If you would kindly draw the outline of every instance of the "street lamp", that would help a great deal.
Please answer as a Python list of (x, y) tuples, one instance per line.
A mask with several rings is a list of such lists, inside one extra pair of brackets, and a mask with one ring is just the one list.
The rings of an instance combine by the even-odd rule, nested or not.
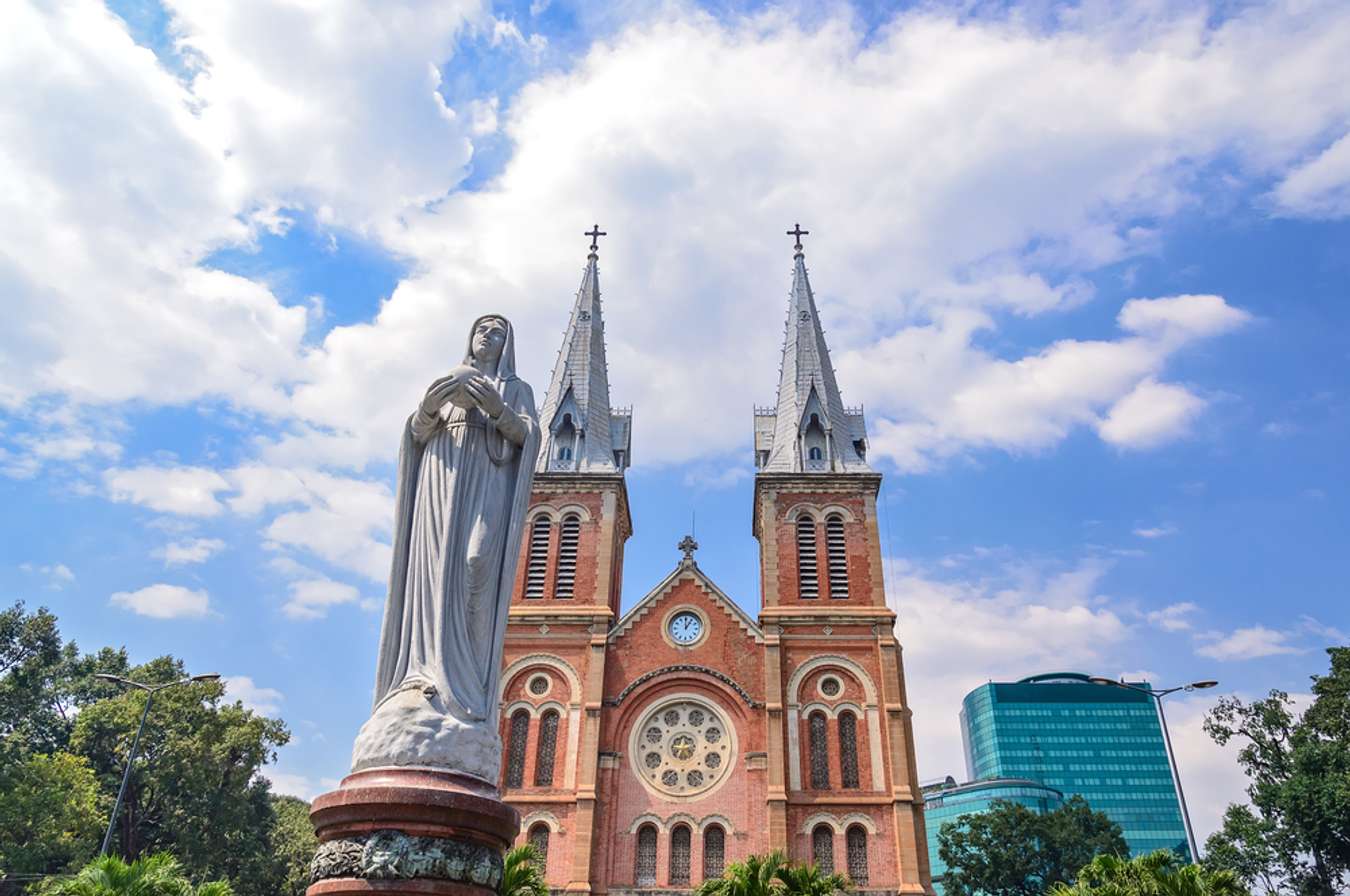
[(130, 749), (124, 774), (100, 851), (101, 856), (108, 853), (116, 822), (128, 783), (137, 752), (140, 738), (146, 722), (155, 694), (162, 690), (184, 684), (218, 679), (222, 677), (217, 673), (199, 675), (157, 685), (151, 685), (114, 675), (103, 673), (97, 673), (93, 677), (125, 687), (134, 688), (147, 692), (146, 703)]
[(1183, 813), (1183, 818), (1192, 862), (1199, 862), (1199, 855), (1191, 824), (1190, 818), (1163, 708), (1163, 697), (1179, 692), (1213, 688), (1219, 683), (1214, 680), (1204, 680), (1164, 689), (1154, 689), (1126, 683), (1122, 680), (1116, 680), (1103, 677), (1092, 677), (1088, 680), (1093, 684), (1118, 687), (1146, 694), (1154, 698), (1164, 737), (1172, 774)]

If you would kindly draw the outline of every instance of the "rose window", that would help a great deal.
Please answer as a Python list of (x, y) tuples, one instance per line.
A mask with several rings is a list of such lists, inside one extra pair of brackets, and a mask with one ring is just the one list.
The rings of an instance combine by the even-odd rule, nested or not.
[(710, 791), (730, 773), (735, 750), (735, 739), (720, 713), (710, 705), (691, 699), (676, 699), (651, 708), (633, 732), (631, 753), (634, 770), (648, 787), (666, 796), (691, 797)]

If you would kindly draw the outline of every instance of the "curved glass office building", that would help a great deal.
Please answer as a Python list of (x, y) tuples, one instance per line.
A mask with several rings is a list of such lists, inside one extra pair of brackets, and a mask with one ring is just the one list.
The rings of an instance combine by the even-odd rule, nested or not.
[(934, 886), (941, 892), (941, 879), (948, 869), (939, 857), (938, 836), (942, 825), (966, 815), (986, 811), (994, 800), (1004, 800), (1016, 803), (1042, 814), (1055, 810), (1063, 803), (1063, 793), (1032, 780), (1009, 778), (997, 778), (958, 784), (949, 776), (945, 781), (923, 786), (925, 824)]
[(1091, 683), (1088, 676), (1077, 673), (1053, 673), (1029, 677), (1013, 683), (987, 683), (970, 692), (963, 701), (961, 720), (968, 775), (973, 780), (992, 778), (1022, 778), (1037, 781), (1067, 796), (1081, 794), (1094, 809), (1104, 812), (1121, 826), (1132, 856), (1166, 848), (1189, 860), (1185, 829), (1154, 699), (1145, 693)]

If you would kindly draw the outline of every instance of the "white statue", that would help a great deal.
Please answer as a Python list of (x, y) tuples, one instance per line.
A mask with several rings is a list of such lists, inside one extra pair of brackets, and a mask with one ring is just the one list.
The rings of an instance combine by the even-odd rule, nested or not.
[(496, 786), (501, 757), (497, 694), (506, 621), (540, 435), (531, 388), (515, 375), (514, 336), (510, 322), (498, 315), (485, 315), (474, 322), (464, 363), (430, 385), (418, 409), (405, 426), (399, 460), (392, 570), (380, 644), (373, 713), (356, 738), (352, 771), (383, 766), (428, 767), (472, 775)]

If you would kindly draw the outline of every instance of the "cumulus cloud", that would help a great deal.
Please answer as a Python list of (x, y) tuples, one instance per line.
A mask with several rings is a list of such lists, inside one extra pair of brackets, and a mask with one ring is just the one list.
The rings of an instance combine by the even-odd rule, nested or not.
[(1223, 661), (1244, 660), (1282, 654), (1304, 653), (1304, 648), (1290, 643), (1293, 633), (1257, 625), (1237, 629), (1227, 634), (1215, 632), (1205, 633), (1199, 636), (1206, 642), (1196, 648), (1197, 655)]
[(111, 595), (110, 603), (140, 615), (158, 619), (202, 618), (212, 614), (206, 590), (192, 590), (185, 587), (161, 583), (148, 586), (132, 592), (117, 592)]
[(106, 472), (104, 478), (110, 496), (114, 501), (135, 503), (160, 512), (193, 516), (214, 516), (222, 511), (223, 507), (215, 495), (230, 486), (223, 476), (213, 469), (202, 467), (156, 467), (147, 465), (129, 469), (111, 469)]
[(37, 565), (30, 563), (23, 563), (18, 566), (23, 572), (40, 576), (46, 581), (46, 587), (52, 590), (60, 590), (75, 581), (75, 575), (69, 567), (62, 563)]
[(1340, 217), (1350, 214), (1350, 134), (1347, 134), (1289, 173), (1275, 190), (1275, 197), (1286, 212), (1319, 217)]
[(289, 617), (296, 619), (312, 619), (321, 618), (326, 615), (331, 606), (356, 602), (359, 598), (359, 591), (353, 586), (332, 580), (320, 578), (292, 582), (290, 586), (290, 596), (283, 606), (283, 612)]
[(1141, 381), (1127, 394), (1115, 403), (1098, 427), (1098, 432), (1105, 441), (1122, 448), (1146, 448), (1153, 447), (1182, 433), (1204, 405), (1204, 401), (1183, 387), (1172, 384), (1160, 383), (1149, 378)]
[(240, 701), (248, 709), (263, 716), (275, 716), (279, 711), (281, 702), (285, 699), (283, 693), (277, 689), (258, 686), (250, 676), (225, 676), (222, 680), (225, 686), (227, 699)]
[(163, 560), (166, 566), (170, 566), (203, 563), (226, 546), (222, 539), (208, 538), (195, 538), (187, 540), (168, 543), (155, 551), (154, 555)]
[(1191, 628), (1190, 617), (1200, 610), (1194, 602), (1182, 602), (1166, 606), (1160, 610), (1147, 612), (1146, 619), (1150, 624), (1169, 632), (1183, 631)]

